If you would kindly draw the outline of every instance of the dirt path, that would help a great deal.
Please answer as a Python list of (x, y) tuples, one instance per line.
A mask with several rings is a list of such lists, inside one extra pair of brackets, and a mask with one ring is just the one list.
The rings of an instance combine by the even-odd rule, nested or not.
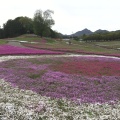
[(10, 40), (10, 42), (9, 40), (7, 44), (10, 45), (21, 47), (26, 48), (31, 48), (29, 47), (24, 46), (18, 41), (14, 40)]
[(21, 59), (34, 58), (38, 58), (45, 57), (43, 58), (57, 57), (98, 57), (111, 58), (120, 60), (120, 58), (118, 57), (107, 56), (93, 55), (79, 55), (75, 54), (77, 55), (73, 54), (69, 55), (70, 54), (66, 55), (28, 55), (14, 56), (9, 56), (11, 55), (7, 56), (1, 56), (0, 58), (0, 62), (1, 62), (13, 59)]

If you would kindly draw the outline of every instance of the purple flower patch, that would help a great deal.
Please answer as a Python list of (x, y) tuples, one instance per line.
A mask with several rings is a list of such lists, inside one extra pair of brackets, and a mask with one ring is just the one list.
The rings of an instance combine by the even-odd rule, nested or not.
[[(13, 86), (17, 86), (22, 89), (27, 89), (32, 90), (43, 96), (47, 96), (53, 98), (66, 98), (70, 100), (76, 101), (77, 103), (81, 102), (88, 103), (94, 103), (98, 102), (102, 103), (107, 102), (120, 100), (120, 69), (120, 59), (116, 60), (115, 59), (101, 58), (85, 57), (87, 58), (81, 57), (72, 57), (70, 58), (35, 58), (23, 59), (13, 60), (2, 62), (0, 64), (0, 78), (4, 78), (8, 82), (12, 83)], [(105, 67), (109, 67), (108, 72), (103, 72)], [(63, 64), (65, 65), (67, 66), (63, 66)], [(62, 67), (59, 66), (61, 65)], [(56, 70), (55, 68), (56, 65)], [(77, 71), (82, 71), (80, 72)]]

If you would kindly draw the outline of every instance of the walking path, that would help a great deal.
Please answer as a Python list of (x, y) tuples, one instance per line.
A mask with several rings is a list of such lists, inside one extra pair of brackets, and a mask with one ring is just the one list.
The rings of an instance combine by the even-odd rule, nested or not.
[(12, 55), (6, 56), (1, 56), (0, 58), (0, 62), (9, 60), (14, 59), (21, 59), (34, 58), (39, 58), (46, 57), (44, 58), (57, 57), (98, 57), (111, 58), (120, 60), (120, 58), (118, 57), (107, 56), (93, 55), (85, 55), (71, 54), (70, 55), (68, 54), (66, 55), (23, 55), (19, 56), (21, 55), (17, 56), (16, 55), (14, 56), (10, 56)]

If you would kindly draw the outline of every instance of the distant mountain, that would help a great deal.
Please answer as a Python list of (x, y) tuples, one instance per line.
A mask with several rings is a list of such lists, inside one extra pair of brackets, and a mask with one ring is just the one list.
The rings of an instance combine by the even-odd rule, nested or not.
[(71, 35), (72, 36), (81, 36), (85, 34), (85, 35), (89, 35), (94, 33), (93, 32), (87, 29), (83, 29), (82, 31), (79, 31)]
[(97, 30), (93, 33), (105, 33), (110, 32), (106, 30), (102, 30), (100, 29), (98, 30)]
[(93, 32), (90, 30), (86, 28), (87, 29), (84, 29), (73, 34), (69, 35), (63, 35), (62, 33), (62, 36), (66, 37), (64, 38), (74, 36), (74, 37), (77, 36), (81, 36), (85, 34), (86, 35), (90, 35), (96, 33), (106, 33), (110, 31), (104, 30), (99, 29), (94, 32)]

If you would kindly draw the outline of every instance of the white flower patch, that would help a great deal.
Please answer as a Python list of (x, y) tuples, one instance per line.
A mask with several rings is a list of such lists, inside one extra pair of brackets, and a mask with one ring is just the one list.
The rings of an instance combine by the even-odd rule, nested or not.
[[(0, 100), (0, 119), (3, 120), (16, 120), (22, 118), (20, 119), (27, 120), (36, 120), (40, 118), (45, 118), (49, 120), (52, 119), (56, 120), (63, 119), (82, 120), (86, 120), (86, 119), (90, 120), (94, 120), (98, 119), (102, 120), (107, 119), (116, 119), (116, 120), (120, 119), (120, 102), (115, 103), (117, 104), (110, 105), (106, 103), (102, 104), (89, 104), (91, 103), (82, 104), (78, 105), (69, 101), (65, 99), (59, 100), (61, 99), (49, 99), (51, 98), (41, 96), (29, 90), (21, 90), (18, 88), (14, 88), (8, 83), (3, 80), (0, 80), (0, 89), (1, 87), (0, 95), (2, 95), (1, 99)], [(4, 87), (4, 89), (1, 88)], [(11, 95), (12, 93), (12, 97)]]

